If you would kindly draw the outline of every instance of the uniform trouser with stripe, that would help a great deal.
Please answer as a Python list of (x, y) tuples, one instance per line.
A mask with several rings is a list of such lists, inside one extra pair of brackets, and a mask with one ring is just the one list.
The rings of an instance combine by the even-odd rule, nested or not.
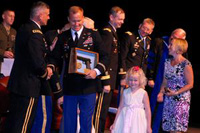
[(31, 132), (34, 133), (50, 133), (52, 118), (52, 97), (50, 96), (41, 95), (39, 98), (37, 109), (37, 111), (34, 121)]
[(33, 123), (36, 112), (36, 110), (38, 102), (38, 98), (29, 97), (23, 96), (17, 94), (11, 93), (10, 96), (10, 104), (8, 118), (7, 116), (5, 128), (5, 133), (29, 133), (31, 132), (31, 128)]
[(113, 93), (113, 90), (112, 90), (108, 93), (100, 93), (98, 99), (98, 101), (96, 107), (95, 118), (94, 122), (95, 130), (96, 133), (98, 132), (99, 133), (104, 133), (106, 120), (106, 117), (108, 113), (108, 111), (111, 101)]

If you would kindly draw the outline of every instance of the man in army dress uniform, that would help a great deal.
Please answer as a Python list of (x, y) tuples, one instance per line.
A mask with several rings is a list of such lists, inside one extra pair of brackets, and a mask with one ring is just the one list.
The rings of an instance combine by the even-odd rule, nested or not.
[[(114, 89), (115, 89), (117, 77), (118, 69), (119, 41), (118, 36), (116, 32), (117, 29), (121, 27), (124, 22), (125, 17), (125, 13), (123, 9), (119, 7), (115, 6), (116, 7), (112, 7), (109, 13), (109, 20), (108, 25), (104, 27), (102, 33), (101, 31), (102, 39), (103, 39), (106, 46), (106, 50), (108, 51), (109, 55), (109, 64), (106, 73), (101, 79), (102, 79), (103, 87), (103, 93), (100, 93), (99, 96), (98, 101), (95, 118), (95, 131), (99, 133), (103, 133), (105, 128), (106, 118), (111, 101)], [(110, 77), (110, 78), (108, 81), (107, 79)], [(105, 82), (105, 80), (107, 81), (109, 82)]]
[[(105, 46), (98, 31), (86, 28), (83, 25), (84, 16), (83, 13), (84, 12), (82, 8), (78, 6), (72, 6), (69, 10), (69, 15), (68, 19), (71, 26), (69, 30), (63, 32), (59, 37), (56, 45), (54, 51), (53, 51), (57, 61), (62, 60), (61, 56), (63, 57), (66, 65), (63, 69), (64, 72), (63, 79), (64, 103), (63, 104), (63, 127), (64, 133), (75, 133), (77, 129), (77, 106), (79, 106), (80, 112), (80, 132), (85, 133), (91, 132), (92, 118), (95, 106), (96, 100), (96, 93), (98, 88), (100, 88), (100, 78), (96, 76), (104, 73), (106, 69), (108, 62), (108, 55), (105, 50)], [(94, 69), (88, 70), (85, 75), (74, 73), (69, 73), (68, 69), (71, 64), (69, 64), (71, 56), (70, 51), (76, 47), (86, 50), (93, 51), (99, 53), (99, 62)]]
[(36, 112), (36, 108), (38, 104), (38, 100), (41, 93), (41, 89), (46, 89), (41, 87), (44, 81), (51, 78), (53, 65), (48, 66), (45, 60), (46, 50), (45, 42), (43, 34), (41, 30), (41, 25), (47, 25), (47, 22), (49, 19), (50, 10), (48, 5), (42, 2), (36, 2), (31, 9), (30, 18), (29, 22), (21, 26), (16, 37), (15, 58), (14, 64), (11, 72), (10, 79), (8, 85), (8, 89), (11, 93), (10, 98), (10, 107), (8, 117), (6, 121), (6, 127), (5, 132), (10, 133), (22, 133), (30, 132)]
[(10, 26), (14, 25), (13, 24), (15, 19), (15, 12), (13, 10), (7, 9), (3, 11), (2, 16), (3, 21), (2, 22), (0, 25), (0, 72), (1, 70), (1, 63), (3, 62), (3, 58), (14, 58), (14, 47), (16, 35), (16, 30)]
[[(145, 75), (147, 71), (147, 60), (148, 54), (150, 49), (151, 39), (149, 36), (153, 31), (155, 24), (153, 20), (149, 18), (147, 18), (143, 20), (143, 21), (139, 26), (139, 30), (133, 33), (128, 31), (129, 32), (126, 32), (124, 37), (121, 42), (121, 67), (120, 69), (124, 72), (125, 72), (130, 68), (133, 66), (139, 66), (144, 71)], [(154, 83), (154, 81), (150, 79), (149, 78), (148, 85), (153, 87)], [(125, 86), (125, 77), (123, 77), (121, 81), (121, 85)], [(148, 78), (148, 75), (147, 76)]]

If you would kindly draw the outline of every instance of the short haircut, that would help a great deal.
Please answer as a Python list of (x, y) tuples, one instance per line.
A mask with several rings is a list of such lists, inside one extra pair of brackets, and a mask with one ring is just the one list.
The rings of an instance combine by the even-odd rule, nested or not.
[(2, 13), (2, 15), (8, 11), (16, 12), (12, 9), (8, 8), (6, 9), (4, 9)]
[(142, 24), (147, 23), (155, 26), (155, 21), (154, 23), (153, 19), (149, 18), (145, 18), (142, 23)]
[(46, 9), (50, 9), (49, 5), (41, 1), (37, 1), (39, 2), (34, 3), (32, 7), (31, 8), (30, 14), (30, 18), (34, 18), (34, 17), (39, 15), (41, 10)]
[(109, 15), (113, 15), (115, 18), (118, 12), (123, 13), (125, 13), (123, 9), (117, 6), (113, 6), (115, 7), (112, 7), (109, 13)]
[(82, 12), (84, 15), (84, 11), (83, 8), (82, 8), (78, 6), (71, 6), (69, 9), (69, 15), (72, 14), (76, 14), (78, 12)]
[(174, 38), (171, 43), (174, 45), (176, 51), (182, 52), (180, 53), (182, 54), (184, 53), (187, 52), (188, 47), (188, 43), (185, 39), (175, 38)]
[(126, 75), (126, 80), (127, 84), (128, 84), (130, 77), (131, 77), (136, 74), (140, 75), (139, 76), (139, 85), (141, 88), (145, 88), (145, 87), (147, 83), (147, 79), (142, 69), (138, 66), (135, 66), (131, 67), (128, 71)]

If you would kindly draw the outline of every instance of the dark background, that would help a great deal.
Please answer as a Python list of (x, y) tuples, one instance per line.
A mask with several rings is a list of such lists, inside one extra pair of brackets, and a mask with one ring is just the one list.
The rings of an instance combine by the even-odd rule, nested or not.
[[(156, 26), (153, 33), (151, 37), (153, 38), (158, 36), (169, 35), (175, 29), (180, 27), (184, 29), (187, 33), (187, 38), (189, 45), (188, 53), (189, 55), (189, 59), (193, 66), (194, 74), (195, 78), (194, 87), (191, 91), (192, 93), (191, 107), (190, 114), (190, 126), (196, 127), (200, 127), (200, 110), (199, 106), (200, 98), (200, 84), (199, 80), (200, 74), (200, 64), (199, 60), (200, 56), (198, 55), (200, 51), (196, 40), (199, 37), (193, 37), (197, 34), (198, 35), (199, 28), (197, 23), (198, 16), (197, 12), (199, 7), (195, 6), (199, 4), (186, 0), (179, 1), (165, 0), (161, 1), (157, 0), (156, 2), (151, 0), (148, 1), (142, 0), (83, 0), (42, 0), (50, 5), (51, 10), (50, 19), (47, 26), (42, 28), (44, 32), (48, 30), (53, 29), (61, 28), (67, 21), (68, 10), (70, 6), (74, 5), (78, 5), (82, 7), (85, 12), (85, 16), (92, 18), (95, 22), (95, 27), (98, 29), (102, 27), (108, 20), (108, 12), (112, 6), (119, 6), (124, 9), (126, 13), (126, 17), (125, 22), (120, 31), (132, 30), (136, 30), (144, 18), (148, 17), (152, 18), (155, 22)], [(13, 26), (17, 30), (21, 24), (26, 22), (29, 18), (29, 11), (31, 6), (36, 0), (26, 0), (28, 1), (20, 0), (1, 0), (0, 7), (1, 14), (3, 9), (8, 7), (14, 9), (16, 14), (15, 22)]]

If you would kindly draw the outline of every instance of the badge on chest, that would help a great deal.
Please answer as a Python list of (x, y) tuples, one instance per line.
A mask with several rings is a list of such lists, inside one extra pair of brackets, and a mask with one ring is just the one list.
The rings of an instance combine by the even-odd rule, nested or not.
[(132, 55), (133, 57), (137, 55), (136, 54), (138, 50), (139, 46), (140, 47), (139, 43), (141, 43), (142, 39), (138, 39), (140, 38), (138, 37), (135, 39), (137, 40), (133, 45), (133, 50)]
[(83, 37), (81, 38), (84, 40), (83, 45), (83, 47), (91, 47), (93, 44), (93, 39), (90, 32), (88, 33), (84, 33)]

